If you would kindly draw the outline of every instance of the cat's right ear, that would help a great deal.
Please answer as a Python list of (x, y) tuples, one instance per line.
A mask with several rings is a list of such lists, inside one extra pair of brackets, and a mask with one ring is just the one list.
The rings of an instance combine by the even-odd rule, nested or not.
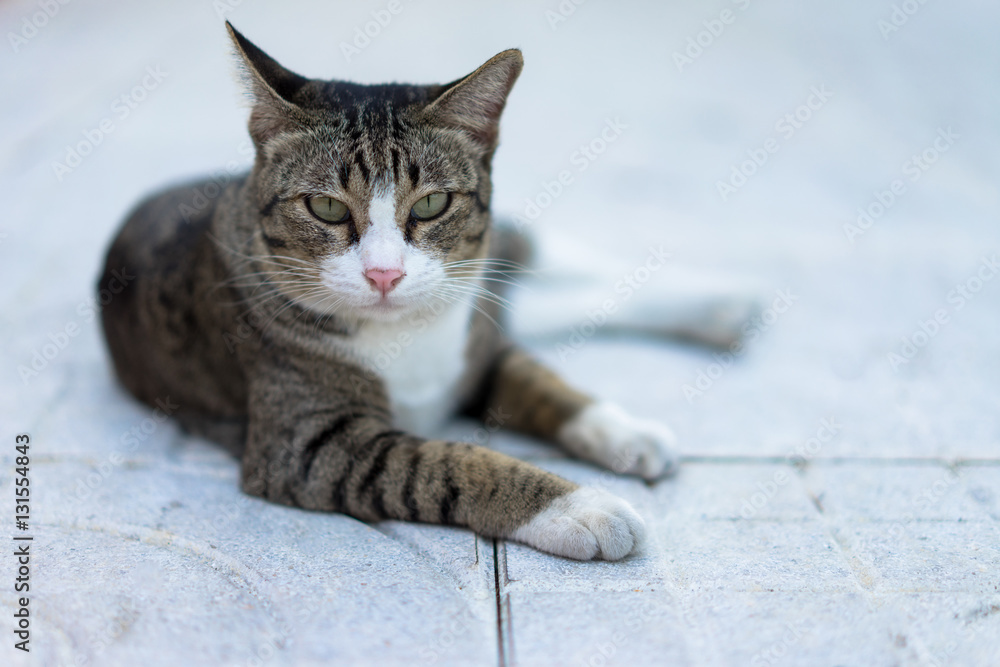
[(241, 76), (253, 102), (249, 125), (250, 134), (258, 148), (281, 132), (298, 127), (308, 120), (304, 111), (293, 101), (299, 91), (309, 80), (283, 67), (246, 38), (227, 21), (226, 26), (240, 62)]
[(464, 131), (488, 151), (492, 151), (497, 144), (499, 119), (507, 98), (523, 66), (523, 59), (519, 49), (510, 49), (496, 55), (470, 75), (446, 85), (443, 93), (426, 107), (423, 113), (434, 122)]

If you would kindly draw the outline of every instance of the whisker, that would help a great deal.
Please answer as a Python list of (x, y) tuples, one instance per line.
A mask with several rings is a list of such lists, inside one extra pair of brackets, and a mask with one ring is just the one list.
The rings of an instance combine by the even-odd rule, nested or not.
[(464, 289), (459, 286), (447, 286), (440, 292), (456, 296), (462, 296), (475, 297), (476, 302), (480, 299), (490, 302), (502, 309), (510, 311), (511, 309), (510, 304), (501, 302), (494, 299), (496, 295), (486, 292), (480, 292)]
[(499, 283), (525, 289), (531, 291), (531, 288), (523, 285), (519, 282), (505, 279), (488, 276), (476, 276), (456, 275), (454, 276), (450, 276), (444, 279), (462, 279), (471, 281), (485, 281)]
[(534, 270), (521, 263), (510, 260), (495, 258), (474, 258), (472, 259), (458, 260), (451, 262), (447, 262), (442, 266), (449, 267), (465, 266), (492, 267), (502, 267), (506, 270), (512, 270), (528, 272), (533, 272)]
[(457, 260), (445, 263), (445, 266), (471, 265), (475, 264), (480, 265), (489, 265), (493, 264), (518, 268), (528, 268), (523, 265), (514, 261), (501, 258), (468, 258), (470, 259)]
[[(501, 333), (504, 329), (495, 319), (474, 300), (471, 300), (469, 305), (489, 320)], [(458, 303), (460, 298), (457, 294), (446, 292), (442, 293), (436, 293), (432, 296), (439, 298), (447, 303)], [(452, 297), (449, 299), (446, 297)]]
[(507, 299), (490, 290), (484, 286), (469, 282), (450, 280), (441, 280), (436, 283), (443, 287), (460, 288), (467, 292), (478, 294), (508, 308), (512, 306), (511, 302)]

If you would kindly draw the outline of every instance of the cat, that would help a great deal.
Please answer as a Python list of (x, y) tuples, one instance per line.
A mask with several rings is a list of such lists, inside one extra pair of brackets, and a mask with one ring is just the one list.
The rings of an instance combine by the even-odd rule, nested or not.
[(135, 397), (152, 406), (166, 397), (180, 405), (173, 414), (186, 430), (224, 444), (240, 455), (242, 490), (271, 501), (313, 510), (344, 513), (365, 521), (397, 519), (468, 527), (486, 537), (513, 540), (567, 558), (619, 560), (636, 551), (644, 538), (644, 520), (627, 502), (603, 490), (585, 487), (485, 447), (425, 438), (457, 412), (557, 444), (570, 454), (621, 473), (654, 480), (669, 474), (678, 464), (673, 432), (658, 422), (633, 418), (616, 405), (596, 400), (570, 386), (503, 336), (498, 326), (500, 295), (489, 288), (525, 257), (519, 235), (491, 223), (491, 161), (497, 145), (500, 115), (524, 61), (519, 50), (502, 51), (469, 75), (446, 85), (367, 85), (305, 78), (281, 66), (226, 22), (252, 103), (248, 127), (255, 149), (255, 164), (192, 216), (189, 204), (205, 182), (176, 187), (148, 198), (127, 218), (107, 253), (102, 285), (117, 271), (131, 276), (124, 290), (102, 308), (102, 325), (118, 379)]

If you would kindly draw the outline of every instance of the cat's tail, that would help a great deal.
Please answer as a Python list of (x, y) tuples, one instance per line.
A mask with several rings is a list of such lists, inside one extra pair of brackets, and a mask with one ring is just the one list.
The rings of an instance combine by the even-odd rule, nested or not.
[(758, 281), (716, 272), (699, 271), (675, 265), (669, 249), (651, 246), (648, 256), (636, 263), (620, 262), (601, 254), (599, 245), (561, 236), (538, 242), (509, 225), (496, 226), (490, 253), (504, 262), (513, 262), (524, 268), (511, 270), (507, 277), (520, 287), (508, 294), (515, 303), (511, 314), (512, 332), (517, 338), (563, 336), (569, 330), (579, 330), (587, 337), (602, 333), (623, 332), (687, 340), (718, 347), (729, 347), (747, 333), (762, 310), (764, 287)]

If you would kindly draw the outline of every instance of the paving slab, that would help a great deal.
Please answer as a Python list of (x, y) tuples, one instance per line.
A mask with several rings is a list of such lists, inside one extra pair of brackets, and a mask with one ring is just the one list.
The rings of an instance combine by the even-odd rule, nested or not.
[(512, 640), (511, 647), (511, 663), (519, 665), (587, 665), (692, 664), (697, 662), (697, 653), (687, 638), (687, 627), (679, 617), (680, 611), (676, 599), (661, 592), (625, 592), (601, 591), (591, 593), (565, 592), (511, 593), (508, 600)]
[[(370, 526), (347, 517), (292, 510), (240, 494), (236, 466), (186, 465), (183, 469), (128, 462), (97, 482), (100, 466), (66, 461), (38, 465), (35, 479), (42, 491), (37, 498), (39, 532), (33, 545), (41, 564), (34, 575), (44, 583), (38, 602), (45, 618), (68, 635), (63, 649), (80, 665), (88, 659), (110, 665), (144, 656), (155, 661), (157, 649), (144, 638), (152, 634), (185, 649), (170, 660), (245, 661), (262, 652), (275, 655), (284, 664), (320, 664), (328, 660), (360, 661), (376, 650), (388, 664), (408, 664), (418, 650), (427, 655), (451, 651), (455, 660), (482, 664), (495, 656), (496, 608), (492, 541), (483, 542), (467, 531), (443, 527), (418, 527), (389, 522)], [(131, 613), (130, 633), (120, 632), (97, 643), (105, 619)], [(405, 634), (385, 630), (400, 618), (410, 619)], [(90, 619), (81, 628), (75, 619)], [(219, 644), (220, 636), (235, 639)]]
[(995, 595), (984, 598), (979, 595), (934, 592), (879, 595), (877, 603), (887, 617), (891, 619), (894, 642), (906, 665), (993, 664), (1000, 651), (997, 631), (1000, 621), (997, 617), (1000, 606)]
[(785, 665), (813, 665), (894, 664), (900, 660), (899, 650), (890, 632), (888, 616), (873, 608), (866, 596), (856, 593), (835, 593), (807, 596), (778, 592), (766, 593), (731, 593), (717, 597), (704, 613), (716, 630), (716, 664)]
[(803, 481), (826, 515), (845, 522), (874, 522), (949, 521), (991, 523), (989, 514), (990, 486), (983, 472), (994, 473), (992, 481), (997, 482), (995, 467), (983, 468), (976, 466), (948, 466), (939, 461), (928, 460), (919, 462), (905, 461), (888, 464), (877, 461), (865, 462), (824, 463), (808, 466)]

